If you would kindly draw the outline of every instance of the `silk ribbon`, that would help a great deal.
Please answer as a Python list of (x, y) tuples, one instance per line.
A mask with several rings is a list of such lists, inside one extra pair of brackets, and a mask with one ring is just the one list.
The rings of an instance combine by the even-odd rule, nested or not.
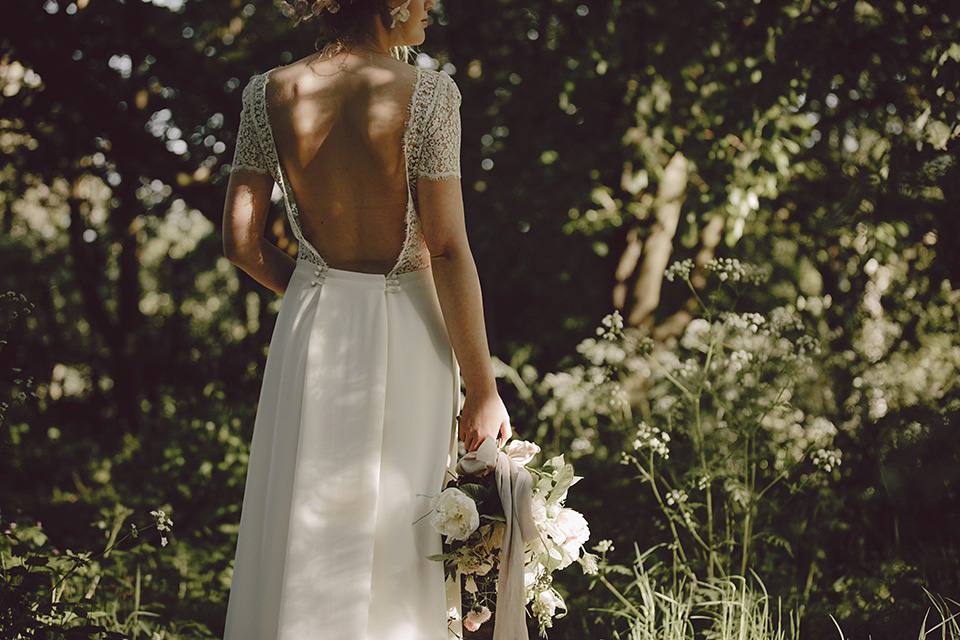
[(487, 437), (476, 450), (463, 456), (456, 465), (457, 474), (480, 476), (492, 470), (506, 519), (500, 557), (493, 640), (528, 640), (525, 611), (524, 558), (524, 543), (531, 542), (540, 535), (532, 514), (533, 478), (522, 463), (503, 450), (499, 450), (495, 438)]

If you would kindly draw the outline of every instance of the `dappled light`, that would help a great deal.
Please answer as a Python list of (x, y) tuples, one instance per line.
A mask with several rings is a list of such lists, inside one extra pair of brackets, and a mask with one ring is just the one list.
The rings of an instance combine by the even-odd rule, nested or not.
[[(551, 586), (568, 610), (547, 629), (552, 640), (628, 637), (635, 640), (914, 637), (944, 620), (945, 638), (960, 638), (960, 541), (960, 153), (960, 3), (806, 0), (721, 2), (441, 1), (409, 64), (451, 75), (462, 95), (462, 189), (466, 225), (483, 288), (484, 310), (496, 375), (517, 439), (538, 443), (543, 461), (562, 453), (582, 477), (569, 503), (590, 522), (583, 567), (557, 573)], [(159, 0), (45, 0), (7, 5), (0, 63), (0, 390), (0, 582), (15, 598), (16, 629), (87, 625), (154, 638), (222, 638), (263, 374), (284, 301), (226, 258), (221, 226), (240, 119), (242, 90), (250, 77), (314, 52), (310, 26), (291, 29), (278, 2)], [(342, 531), (340, 547), (311, 550), (311, 536), (334, 507), (371, 507), (349, 458), (297, 467), (296, 458), (319, 460), (327, 440), (310, 431), (285, 450), (289, 464), (264, 484), (263, 514), (292, 524), (290, 539), (259, 541), (280, 562), (289, 543), (311, 560), (295, 567), (296, 594), (271, 593), (271, 607), (330, 597), (296, 624), (309, 636), (322, 613), (349, 618), (372, 592), (356, 582), (349, 593), (324, 593), (360, 532)], [(301, 250), (278, 184), (262, 190), (266, 239), (292, 258)], [(400, 495), (417, 481), (399, 459), (385, 463), (383, 484)], [(423, 496), (383, 507), (399, 522), (425, 513)], [(334, 357), (349, 346), (316, 342), (288, 357)], [(396, 450), (443, 446), (421, 425)], [(314, 369), (339, 380), (364, 377), (350, 362)], [(380, 576), (375, 599), (403, 586), (401, 569)], [(335, 410), (316, 397), (298, 398), (311, 418)], [(403, 395), (412, 406), (429, 405), (431, 396), (409, 382)], [(532, 638), (538, 627), (531, 607), (557, 607), (548, 596), (527, 607)], [(291, 507), (280, 500), (295, 483), (303, 500)], [(339, 503), (313, 489), (334, 486)], [(407, 530), (392, 542), (413, 546)], [(334, 314), (309, 321), (344, 322)]]

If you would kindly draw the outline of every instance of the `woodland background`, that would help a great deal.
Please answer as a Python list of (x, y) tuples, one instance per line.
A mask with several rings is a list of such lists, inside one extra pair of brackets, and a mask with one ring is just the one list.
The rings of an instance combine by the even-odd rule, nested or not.
[[(832, 614), (851, 638), (914, 637), (931, 602), (924, 591), (960, 599), (960, 291), (960, 107), (960, 4), (953, 1), (749, 0), (486, 1), (441, 3), (415, 62), (450, 71), (463, 93), (463, 186), (469, 233), (483, 284), (491, 346), (518, 436), (569, 457), (582, 477), (567, 501), (590, 520), (591, 542), (613, 541), (604, 564), (629, 566), (636, 552), (671, 543), (652, 552), (663, 564), (659, 585), (683, 575), (759, 575), (771, 595), (802, 614), (802, 637), (837, 637)], [(313, 52), (309, 23), (294, 30), (271, 2), (168, 0), (15, 0), (4, 4), (0, 41), (0, 294), (0, 513), (5, 531), (20, 531), (23, 546), (2, 542), (5, 561), (28, 548), (54, 560), (85, 549), (97, 553), (134, 523), (142, 529), (158, 507), (176, 522), (168, 546), (145, 533), (75, 571), (56, 597), (76, 602), (86, 593), (106, 625), (154, 637), (220, 638), (259, 382), (279, 300), (223, 258), (219, 228), (243, 85), (250, 76)], [(557, 579), (571, 611), (550, 632), (557, 639), (613, 637), (633, 624), (609, 589), (574, 566)], [(756, 314), (784, 338), (787, 326), (806, 337), (773, 342), (788, 367), (771, 372), (769, 352), (723, 346), (730, 330), (699, 302)], [(671, 433), (675, 454), (656, 463), (645, 453), (632, 461), (641, 422)], [(49, 574), (16, 588), (5, 566), (5, 608), (49, 600)], [(724, 397), (670, 400), (669, 378), (729, 390)], [(283, 249), (296, 250), (276, 199), (270, 232)], [(598, 338), (596, 329), (613, 309), (621, 309), (626, 331)], [(600, 400), (625, 389), (630, 412), (614, 415)], [(664, 277), (673, 261), (693, 260), (688, 282)], [(629, 572), (610, 570), (607, 578), (632, 598)], [(699, 553), (679, 558), (678, 549), (706, 531)], [(758, 287), (736, 278), (754, 272), (766, 274)]]

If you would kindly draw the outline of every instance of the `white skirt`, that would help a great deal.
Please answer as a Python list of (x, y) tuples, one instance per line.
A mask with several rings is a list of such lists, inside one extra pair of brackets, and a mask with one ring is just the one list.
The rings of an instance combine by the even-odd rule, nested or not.
[[(446, 640), (461, 636), (459, 582), (444, 578), (442, 564), (425, 557), (442, 551), (441, 536), (429, 525), (430, 497), (440, 491), (457, 462), (457, 416), (460, 406), (459, 368), (448, 339), (430, 268), (399, 275), (394, 282), (384, 276), (328, 268), (318, 274), (315, 265), (300, 259), (284, 295), (268, 353), (251, 445), (223, 640)], [(456, 609), (458, 621), (448, 623), (448, 609)]]

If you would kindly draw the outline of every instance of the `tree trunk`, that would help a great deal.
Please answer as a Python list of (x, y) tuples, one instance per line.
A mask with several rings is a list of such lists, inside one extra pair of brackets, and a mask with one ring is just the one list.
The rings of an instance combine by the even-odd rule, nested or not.
[(672, 244), (677, 228), (687, 183), (687, 159), (677, 151), (665, 167), (659, 186), (655, 206), (655, 222), (641, 249), (634, 231), (631, 235), (617, 271), (618, 284), (614, 292), (614, 303), (622, 302), (625, 307), (626, 280), (639, 262), (639, 272), (633, 287), (631, 308), (627, 318), (628, 325), (653, 327), (653, 314), (659, 303), (664, 272), (672, 253)]
[[(694, 259), (695, 268), (692, 274), (691, 282), (695, 290), (702, 291), (706, 284), (706, 271), (705, 266), (715, 255), (715, 251), (721, 239), (726, 217), (719, 213), (712, 214), (700, 232), (700, 247)], [(695, 296), (691, 295), (681, 308), (657, 326), (653, 331), (652, 338), (658, 342), (662, 342), (671, 337), (680, 335), (692, 318), (698, 303)]]

